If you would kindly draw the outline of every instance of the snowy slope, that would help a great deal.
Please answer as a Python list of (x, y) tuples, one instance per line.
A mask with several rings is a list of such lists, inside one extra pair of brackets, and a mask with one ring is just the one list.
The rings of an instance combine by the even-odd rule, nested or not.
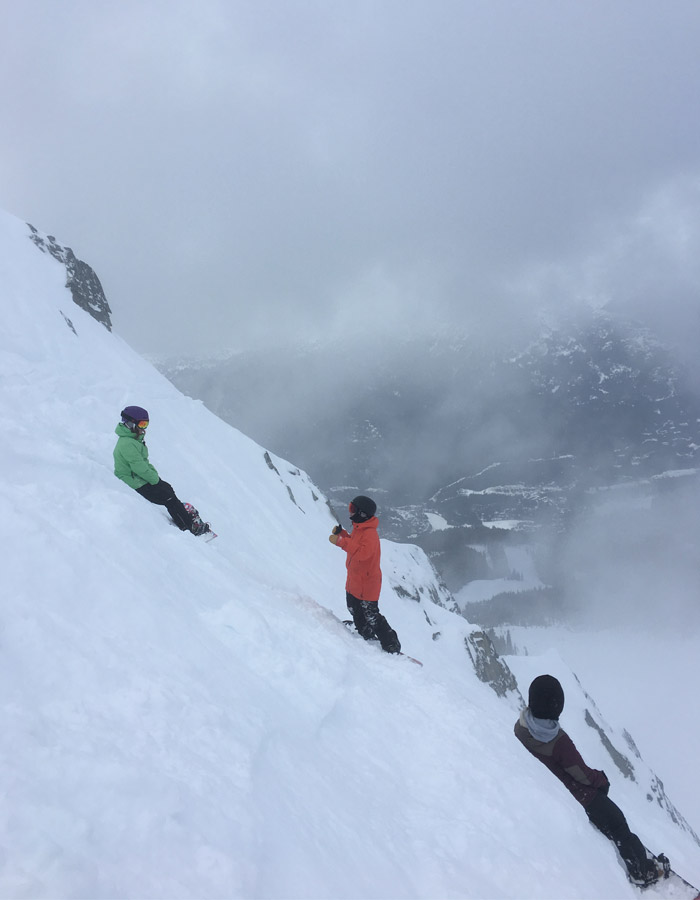
[[(306, 475), (263, 449), (192, 401), (70, 300), (61, 264), (32, 245), (25, 225), (0, 213), (0, 366), (3, 439), (0, 443), (4, 604), (0, 616), (0, 792), (0, 897), (37, 898), (596, 898), (635, 897), (609, 843), (590, 827), (577, 804), (512, 737), (516, 708), (477, 679), (463, 644), (471, 626), (429, 599), (436, 589), (431, 568), (419, 550), (385, 543), (382, 606), (408, 652), (424, 660), (424, 668), (384, 654), (348, 633), (333, 616), (343, 616), (344, 555), (326, 541), (333, 521), (323, 498)], [(150, 409), (150, 458), (183, 499), (195, 503), (221, 536), (209, 545), (169, 526), (161, 509), (150, 505), (112, 476), (112, 454), (119, 409), (132, 402)], [(626, 790), (630, 817), (650, 843), (684, 862), (686, 875), (700, 877), (700, 849), (658, 808)], [(610, 771), (614, 795), (621, 779)]]

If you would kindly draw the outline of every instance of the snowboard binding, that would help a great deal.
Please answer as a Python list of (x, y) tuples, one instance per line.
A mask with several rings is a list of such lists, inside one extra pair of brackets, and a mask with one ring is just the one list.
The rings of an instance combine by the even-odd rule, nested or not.
[(193, 535), (197, 536), (206, 535), (211, 535), (207, 540), (210, 540), (217, 536), (211, 529), (210, 524), (203, 521), (197, 509), (191, 504), (186, 501), (183, 505), (185, 509), (191, 517), (191, 525), (190, 530)]

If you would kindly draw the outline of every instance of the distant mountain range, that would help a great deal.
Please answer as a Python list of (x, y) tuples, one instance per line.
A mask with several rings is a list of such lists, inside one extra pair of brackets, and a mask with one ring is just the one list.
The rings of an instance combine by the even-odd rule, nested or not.
[[(655, 491), (668, 473), (694, 475), (700, 451), (700, 393), (675, 363), (671, 351), (635, 323), (600, 312), (543, 329), (540, 338), (520, 347), (483, 347), (477, 338), (413, 340), (382, 347), (375, 344), (317, 347), (263, 354), (243, 354), (216, 361), (162, 360), (158, 367), (185, 393), (201, 399), (210, 409), (282, 456), (297, 461), (333, 499), (342, 517), (345, 503), (356, 492), (375, 493), (381, 508), (383, 534), (394, 539), (417, 541), (430, 551), (452, 590), (474, 575), (465, 564), (465, 544), (514, 542), (541, 528), (565, 529), (567, 520), (601, 490)], [(293, 395), (294, 405), (278, 400)]]

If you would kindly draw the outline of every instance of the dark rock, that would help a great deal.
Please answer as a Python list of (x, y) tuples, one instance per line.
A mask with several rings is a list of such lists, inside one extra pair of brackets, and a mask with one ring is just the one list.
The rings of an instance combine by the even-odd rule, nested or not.
[(29, 223), (30, 239), (42, 252), (47, 252), (54, 258), (65, 266), (67, 275), (66, 285), (70, 290), (75, 303), (111, 331), (111, 310), (98, 277), (90, 266), (76, 257), (72, 250), (59, 244), (53, 235), (43, 235)]

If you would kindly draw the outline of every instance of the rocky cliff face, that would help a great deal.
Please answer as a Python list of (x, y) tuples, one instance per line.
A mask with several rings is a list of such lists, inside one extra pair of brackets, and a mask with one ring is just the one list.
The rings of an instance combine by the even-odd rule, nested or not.
[(98, 277), (90, 266), (76, 257), (72, 250), (59, 244), (54, 236), (41, 234), (33, 225), (28, 224), (30, 231), (30, 240), (43, 252), (49, 254), (66, 267), (66, 285), (70, 290), (75, 303), (111, 331), (111, 310)]

